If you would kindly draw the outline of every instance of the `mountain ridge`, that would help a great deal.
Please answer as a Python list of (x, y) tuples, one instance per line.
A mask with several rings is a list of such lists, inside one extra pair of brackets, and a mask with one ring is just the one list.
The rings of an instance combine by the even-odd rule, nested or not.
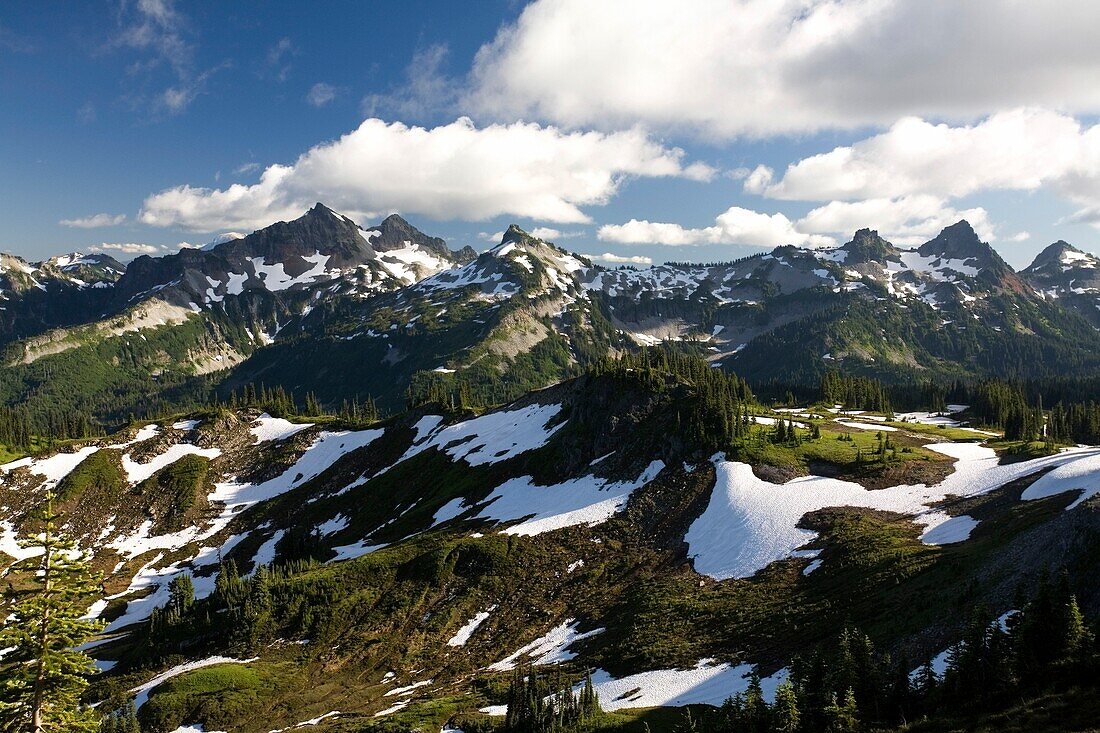
[[(493, 404), (572, 375), (603, 356), (669, 340), (755, 380), (816, 380), (833, 367), (890, 380), (920, 377), (948, 380), (973, 372), (1004, 377), (1037, 376), (1061, 367), (1080, 374), (1099, 367), (1096, 298), (1075, 279), (1056, 282), (1034, 268), (1017, 273), (962, 220), (915, 249), (899, 248), (869, 229), (858, 230), (846, 244), (823, 250), (783, 246), (729, 263), (608, 269), (509, 225), (498, 244), (480, 255), (468, 247), (454, 251), (394, 213), (367, 230), (319, 202), (300, 218), (275, 224), (207, 249), (186, 249), (163, 257), (137, 257), (110, 284), (69, 288), (53, 307), (58, 317), (28, 319), (20, 315), (52, 299), (36, 287), (0, 316), (0, 334), (9, 333), (8, 364), (105, 359), (134, 364), (127, 378), (158, 394), (223, 394), (259, 382), (330, 400), (376, 398), (390, 410), (403, 404), (406, 390), (440, 380), (480, 393), (483, 404)], [(32, 393), (33, 372), (16, 371), (0, 382), (0, 400), (12, 404)], [(135, 358), (119, 352), (135, 348), (127, 334), (138, 334), (150, 344)], [(881, 309), (889, 333), (863, 311)], [(97, 401), (91, 394), (79, 398), (87, 406)], [(364, 374), (357, 388), (352, 374)]]

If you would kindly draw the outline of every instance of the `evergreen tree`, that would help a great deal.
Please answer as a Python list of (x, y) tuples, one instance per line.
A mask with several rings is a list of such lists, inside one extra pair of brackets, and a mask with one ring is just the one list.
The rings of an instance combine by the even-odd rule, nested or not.
[(858, 711), (855, 694), (852, 689), (848, 689), (841, 700), (834, 694), (826, 708), (826, 714), (828, 721), (827, 733), (856, 733), (859, 729)]
[(4, 657), (5, 674), (0, 686), (0, 728), (15, 733), (41, 733), (45, 731), (92, 732), (100, 728), (100, 716), (94, 710), (81, 707), (80, 699), (95, 668), (90, 657), (76, 649), (103, 628), (101, 622), (83, 619), (91, 599), (97, 595), (98, 585), (83, 556), (71, 541), (58, 531), (58, 516), (52, 509), (52, 497), (47, 494), (41, 534), (19, 539), (20, 545), (28, 549), (42, 550), (40, 555), (27, 561), (35, 588), (16, 599), (6, 624), (0, 631), (0, 648), (11, 649)]
[(778, 686), (775, 697), (775, 702), (772, 708), (772, 715), (771, 730), (777, 733), (797, 733), (800, 729), (800, 715), (797, 696), (794, 687), (788, 680)]

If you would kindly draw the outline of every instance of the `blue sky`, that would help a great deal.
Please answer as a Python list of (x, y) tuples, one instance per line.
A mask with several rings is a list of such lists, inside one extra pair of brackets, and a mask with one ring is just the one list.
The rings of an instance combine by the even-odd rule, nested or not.
[(816, 247), (843, 242), (857, 226), (868, 226), (903, 244), (916, 244), (963, 215), (1016, 267), (1057, 238), (1097, 253), (1100, 215), (1100, 133), (1097, 129), (1100, 15), (1095, 3), (1068, 1), (1057, 19), (1004, 0), (979, 0), (966, 4), (893, 0), (694, 0), (682, 3), (552, 0), (533, 2), (187, 2), (130, 0), (123, 2), (14, 2), (0, 7), (0, 248), (33, 259), (96, 246), (124, 258), (140, 252), (164, 252), (301, 213), (316, 199), (368, 222), (397, 210), (427, 232), (480, 248), (513, 220), (579, 252), (660, 261), (730, 259), (786, 242)]

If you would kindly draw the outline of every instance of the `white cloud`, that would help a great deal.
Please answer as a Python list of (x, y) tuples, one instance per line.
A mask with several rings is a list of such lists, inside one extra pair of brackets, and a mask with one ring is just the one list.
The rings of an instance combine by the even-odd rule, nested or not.
[(562, 232), (557, 229), (546, 227), (536, 227), (529, 232), (532, 236), (545, 241), (551, 241), (562, 237)]
[(1100, 126), (1085, 128), (1070, 116), (1037, 109), (1021, 109), (998, 113), (975, 125), (954, 127), (913, 118), (900, 119), (887, 131), (847, 146), (803, 159), (789, 166), (781, 179), (761, 191), (772, 198), (815, 200), (905, 196), (918, 193), (955, 197), (992, 189), (1032, 190), (1052, 184), (1069, 190), (1081, 188), (1100, 194)]
[(583, 254), (582, 256), (590, 260), (603, 262), (611, 264), (624, 264), (643, 265), (647, 266), (652, 265), (653, 261), (651, 257), (645, 256), (622, 256), (607, 252), (600, 254)]
[(114, 215), (106, 213), (100, 213), (86, 217), (60, 220), (59, 224), (63, 226), (74, 228), (96, 228), (120, 225), (126, 221), (127, 217), (125, 214)]
[(89, 246), (87, 249), (91, 252), (100, 252), (105, 253), (109, 252), (127, 255), (154, 254), (160, 251), (159, 247), (153, 245), (140, 243), (101, 243), (101, 244)]
[(1031, 236), (1030, 232), (1026, 231), (1021, 231), (1019, 232), (1001, 239), (1004, 241), (1017, 242), (1023, 242), (1029, 240)]
[(307, 103), (315, 107), (321, 107), (331, 102), (336, 98), (338, 91), (335, 86), (322, 82), (318, 82), (313, 85), (307, 94), (306, 99)]
[(120, 31), (107, 44), (106, 49), (129, 49), (137, 52), (143, 56), (128, 66), (126, 78), (132, 89), (124, 96), (132, 105), (147, 107), (153, 114), (170, 116), (183, 112), (206, 88), (207, 82), (215, 73), (233, 65), (226, 61), (204, 70), (197, 69), (195, 61), (194, 26), (176, 7), (176, 0), (137, 0), (131, 3), (122, 3)]
[(764, 193), (773, 180), (774, 172), (771, 168), (763, 165), (759, 165), (753, 170), (747, 173), (744, 180), (743, 188), (746, 193), (760, 194)]
[(835, 244), (835, 240), (830, 237), (799, 231), (783, 213), (767, 214), (734, 206), (716, 218), (715, 225), (703, 228), (686, 228), (678, 224), (654, 222), (634, 219), (622, 225), (606, 225), (599, 228), (598, 235), (599, 240), (630, 244), (661, 244), (675, 246), (709, 244), (734, 244), (770, 247), (789, 244), (815, 247)]
[(662, 0), (536, 0), (477, 53), (465, 102), (468, 108), (499, 118), (532, 117), (572, 126), (622, 127), (642, 123), (650, 127), (696, 130), (708, 136), (764, 135), (889, 124), (906, 114), (956, 120), (973, 119), (1010, 107), (1037, 105), (1083, 114), (1100, 112), (1100, 43), (1100, 10), (1094, 0), (1059, 0), (1056, 10), (1045, 3), (1008, 0), (687, 0), (676, 4)]
[(419, 120), (435, 112), (448, 115), (454, 111), (462, 84), (462, 80), (449, 77), (445, 72), (446, 61), (449, 54), (449, 47), (445, 44), (435, 44), (416, 50), (404, 73), (404, 82), (387, 93), (381, 94), (376, 93), (365, 96), (361, 103), (361, 109), (365, 117), (386, 116), (408, 120)]
[(575, 238), (582, 236), (586, 233), (582, 230), (568, 231), (562, 231), (554, 228), (546, 227), (535, 227), (528, 232), (536, 238), (551, 242), (559, 240)]
[(833, 235), (846, 240), (855, 230), (866, 227), (878, 230), (883, 237), (896, 244), (903, 245), (919, 244), (932, 238), (944, 228), (962, 219), (966, 219), (984, 241), (995, 240), (994, 229), (985, 210), (981, 208), (958, 210), (946, 204), (942, 199), (927, 195), (915, 195), (896, 199), (878, 198), (852, 202), (834, 201), (812, 210), (795, 224), (797, 229), (806, 233)]
[(584, 223), (590, 220), (580, 207), (604, 205), (629, 177), (680, 177), (708, 181), (715, 171), (702, 163), (685, 163), (683, 150), (662, 146), (638, 128), (611, 133), (573, 132), (522, 122), (478, 128), (466, 117), (432, 129), (370, 119), (336, 141), (315, 146), (290, 165), (269, 165), (255, 185), (234, 184), (222, 190), (181, 185), (146, 197), (140, 216), (142, 223), (158, 226), (175, 226), (200, 231), (257, 228), (276, 220), (296, 217), (318, 199), (347, 212), (401, 211), (441, 219), (484, 220), (506, 214), (549, 222)]
[(288, 77), (293, 65), (291, 59), (297, 54), (297, 50), (289, 38), (282, 36), (268, 51), (264, 65), (259, 73), (261, 77), (269, 76), (280, 82), (284, 82)]

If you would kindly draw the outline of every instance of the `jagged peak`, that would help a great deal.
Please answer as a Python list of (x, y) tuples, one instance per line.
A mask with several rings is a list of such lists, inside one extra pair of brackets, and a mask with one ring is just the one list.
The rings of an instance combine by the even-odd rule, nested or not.
[(950, 259), (966, 260), (976, 258), (981, 262), (996, 261), (1000, 259), (988, 243), (983, 242), (968, 221), (964, 219), (943, 229), (936, 237), (921, 245), (917, 250), (921, 255), (930, 256), (938, 256)]
[(887, 257), (894, 249), (891, 243), (879, 235), (878, 231), (867, 228), (856, 230), (851, 240), (839, 248), (849, 253), (851, 263), (873, 261), (884, 262)]

